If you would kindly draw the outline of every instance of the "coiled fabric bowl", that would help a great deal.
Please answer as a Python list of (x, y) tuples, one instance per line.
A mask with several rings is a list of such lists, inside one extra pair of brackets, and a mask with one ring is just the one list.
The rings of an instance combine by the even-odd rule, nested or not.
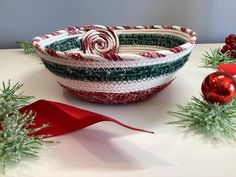
[(59, 84), (76, 96), (90, 101), (108, 104), (125, 104), (140, 101), (158, 93), (170, 84), (176, 76), (177, 71), (184, 66), (188, 59), (196, 40), (196, 33), (186, 28), (175, 26), (161, 26), (157, 25), (151, 26), (116, 26), (108, 27), (100, 25), (93, 25), (89, 26), (85, 26), (69, 27), (65, 29), (36, 37), (33, 40), (33, 44), (38, 54), (49, 71), (54, 74)]

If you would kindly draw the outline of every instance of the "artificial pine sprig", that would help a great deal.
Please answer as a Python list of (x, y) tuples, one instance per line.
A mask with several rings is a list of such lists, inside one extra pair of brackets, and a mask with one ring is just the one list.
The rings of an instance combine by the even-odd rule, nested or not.
[(18, 110), (26, 105), (34, 97), (25, 96), (21, 93), (17, 93), (22, 86), (22, 85), (18, 83), (12, 86), (11, 85), (10, 80), (7, 85), (3, 82), (3, 89), (1, 89), (0, 98), (0, 126), (1, 124), (0, 133), (0, 164), (4, 172), (5, 167), (8, 163), (17, 162), (26, 156), (37, 156), (38, 153), (44, 142), (41, 138), (44, 136), (35, 136), (31, 134), (34, 133), (48, 126), (46, 125), (36, 128), (30, 128), (34, 121), (36, 114), (29, 110), (30, 111), (22, 113)]
[(18, 112), (20, 108), (28, 104), (34, 97), (30, 96), (26, 96), (21, 93), (16, 94), (16, 92), (24, 85), (18, 83), (12, 86), (9, 79), (7, 86), (3, 81), (3, 89), (0, 89), (0, 120), (1, 122), (6, 114)]
[(167, 124), (174, 124), (186, 128), (191, 131), (206, 133), (212, 137), (217, 140), (221, 139), (223, 137), (227, 137), (231, 139), (236, 140), (236, 98), (231, 102), (227, 104), (222, 105), (217, 103), (209, 103), (205, 100), (194, 97), (192, 97), (191, 101), (186, 106), (178, 105), (177, 106), (179, 110), (176, 112), (167, 112), (176, 118), (171, 121)]
[(23, 48), (25, 53), (28, 54), (34, 54), (35, 52), (35, 50), (33, 46), (32, 42), (24, 41), (18, 41), (16, 42), (19, 46), (20, 45), (21, 48)]
[(236, 61), (236, 59), (229, 55), (227, 54), (229, 53), (221, 53), (219, 48), (215, 48), (217, 49), (210, 49), (209, 53), (207, 50), (206, 52), (203, 56), (203, 58), (202, 58), (204, 62), (204, 67), (209, 68), (217, 68), (218, 65), (222, 63), (226, 63), (224, 64), (231, 63), (235, 63)]

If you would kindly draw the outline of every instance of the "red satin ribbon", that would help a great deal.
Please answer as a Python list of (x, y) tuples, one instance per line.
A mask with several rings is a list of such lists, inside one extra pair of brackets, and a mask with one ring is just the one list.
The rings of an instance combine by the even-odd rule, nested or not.
[(82, 129), (96, 123), (104, 121), (108, 121), (112, 122), (129, 129), (144, 132), (150, 133), (154, 133), (154, 132), (132, 127), (124, 124), (116, 120), (106, 116), (85, 110), (68, 105), (57, 102), (50, 101), (44, 100), (40, 100), (33, 103), (22, 108), (20, 111), (23, 112), (31, 110), (37, 113), (33, 127), (38, 127), (42, 125), (43, 124), (48, 123), (49, 125), (50, 126), (37, 132), (36, 135), (49, 134), (52, 136), (56, 136), (65, 134), (74, 131)]
[(233, 76), (236, 75), (236, 63), (234, 64), (221, 64), (218, 66), (218, 70), (222, 70), (227, 73)]

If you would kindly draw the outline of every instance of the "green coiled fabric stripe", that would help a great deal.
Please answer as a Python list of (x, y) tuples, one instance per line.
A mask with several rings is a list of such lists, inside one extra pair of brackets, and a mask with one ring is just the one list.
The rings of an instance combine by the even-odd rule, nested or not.
[(159, 46), (167, 48), (171, 48), (184, 44), (186, 41), (183, 39), (176, 36), (170, 35), (164, 34), (166, 35), (154, 34), (120, 34), (119, 37), (119, 41), (120, 45), (144, 45)]
[[(120, 45), (144, 45), (159, 46), (169, 48), (175, 47), (183, 44), (186, 42), (185, 40), (176, 36), (169, 35), (151, 34), (121, 34), (119, 35), (118, 36)], [(62, 39), (64, 40), (57, 41), (45, 47), (51, 49), (58, 51), (65, 51), (74, 49), (79, 48), (77, 49), (82, 50), (82, 39), (78, 39), (78, 37), (71, 37), (73, 38)]]
[(135, 67), (119, 68), (79, 68), (62, 65), (50, 62), (44, 59), (42, 59), (43, 62), (48, 70), (49, 70), (54, 74), (62, 77), (76, 80), (87, 81), (121, 81), (138, 80), (146, 78), (150, 78), (159, 76), (167, 74), (173, 73), (183, 66), (186, 62), (187, 61), (190, 54), (190, 53), (179, 59), (179, 60), (162, 64), (158, 64), (150, 66)]
[(46, 48), (51, 49), (58, 51), (62, 51), (63, 52), (69, 50), (75, 49), (77, 48), (81, 50), (82, 50), (82, 42), (81, 38), (80, 40), (77, 40), (78, 37), (71, 37), (73, 38), (62, 39), (64, 40), (57, 41), (51, 44), (46, 46)]

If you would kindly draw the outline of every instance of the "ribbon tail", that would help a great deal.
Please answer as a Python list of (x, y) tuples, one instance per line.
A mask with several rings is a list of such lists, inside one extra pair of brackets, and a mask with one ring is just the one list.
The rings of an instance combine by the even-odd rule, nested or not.
[(104, 121), (108, 121), (112, 122), (129, 129), (148, 133), (155, 133), (153, 132), (133, 127), (122, 123), (112, 118), (103, 115), (78, 108), (65, 104), (57, 102), (50, 101), (44, 100), (39, 100), (35, 102), (22, 108), (20, 111), (23, 112), (31, 110), (37, 113), (36, 116), (34, 124), (31, 128), (39, 127), (43, 124), (48, 123), (49, 125), (50, 126), (35, 133), (34, 134), (34, 135), (38, 135), (49, 134), (52, 136), (57, 136), (61, 135), (85, 128), (96, 123)]
[(154, 134), (155, 132), (142, 129), (133, 127), (122, 123), (122, 122), (117, 121), (117, 120), (109, 118), (111, 119), (107, 121), (110, 121), (124, 127), (128, 129), (129, 129), (142, 132), (150, 133)]

